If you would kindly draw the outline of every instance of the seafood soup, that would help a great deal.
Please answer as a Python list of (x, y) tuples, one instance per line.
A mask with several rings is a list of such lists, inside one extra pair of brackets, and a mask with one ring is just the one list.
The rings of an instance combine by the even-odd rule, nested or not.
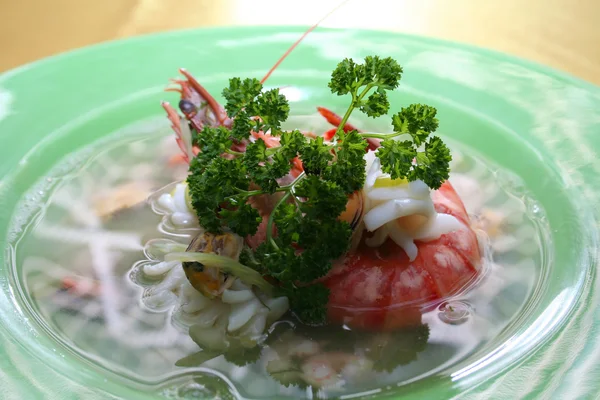
[[(323, 398), (380, 392), (432, 375), (474, 353), (506, 328), (527, 302), (545, 265), (551, 245), (541, 206), (520, 186), (518, 178), (478, 154), (476, 149), (447, 139), (435, 107), (418, 103), (392, 109), (386, 93), (397, 89), (404, 70), (395, 59), (371, 55), (363, 60), (343, 59), (332, 72), (328, 89), (347, 100), (347, 108), (334, 110), (314, 105), (310, 113), (290, 106), (284, 89), (265, 89), (258, 79), (232, 77), (224, 87), (221, 104), (186, 70), (173, 82), (171, 103), (162, 103), (167, 116), (131, 125), (63, 160), (26, 196), (32, 201), (45, 192), (50, 200), (37, 214), (22, 217), (32, 222), (11, 237), (12, 261), (20, 268), (23, 291), (42, 322), (60, 342), (82, 356), (143, 386), (147, 390), (178, 398)], [(178, 378), (188, 386), (176, 393), (146, 383)]]

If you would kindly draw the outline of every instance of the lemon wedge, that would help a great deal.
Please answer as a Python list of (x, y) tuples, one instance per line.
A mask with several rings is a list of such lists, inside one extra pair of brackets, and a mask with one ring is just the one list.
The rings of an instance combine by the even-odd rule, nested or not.
[(408, 180), (404, 178), (396, 179), (391, 179), (391, 177), (387, 176), (377, 177), (373, 186), (374, 188), (395, 187), (404, 185), (408, 184)]

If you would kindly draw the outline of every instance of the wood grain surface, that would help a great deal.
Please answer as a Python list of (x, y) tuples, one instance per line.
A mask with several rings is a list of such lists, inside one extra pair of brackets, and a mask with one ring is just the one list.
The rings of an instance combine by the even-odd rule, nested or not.
[[(355, 27), (404, 32), (436, 37), (488, 47), (549, 65), (600, 85), (600, 0), (349, 0), (321, 24), (327, 27)], [(31, 61), (61, 52), (100, 42), (153, 32), (185, 28), (234, 25), (312, 25), (338, 4), (340, 0), (108, 0), (101, 1), (81, 0), (0, 0), (0, 72)]]

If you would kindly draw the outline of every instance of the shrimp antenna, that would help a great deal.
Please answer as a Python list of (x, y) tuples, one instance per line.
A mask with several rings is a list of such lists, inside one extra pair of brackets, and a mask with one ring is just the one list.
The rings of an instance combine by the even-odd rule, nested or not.
[(265, 82), (270, 76), (274, 71), (297, 46), (297, 45), (301, 43), (305, 37), (320, 25), (323, 21), (340, 8), (344, 5), (351, 0), (344, 0), (330, 11), (317, 22), (301, 35), (299, 39), (291, 45), (289, 49), (285, 52), (261, 80), (261, 84)]

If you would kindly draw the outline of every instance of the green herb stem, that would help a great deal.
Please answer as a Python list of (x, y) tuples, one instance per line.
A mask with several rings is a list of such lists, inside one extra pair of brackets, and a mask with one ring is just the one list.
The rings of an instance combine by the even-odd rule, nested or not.
[(229, 149), (228, 150), (227, 148), (226, 153), (229, 154), (237, 156), (242, 156), (245, 154), (242, 152), (240, 152)]
[(343, 132), (344, 127), (348, 121), (354, 109), (359, 105), (362, 100), (366, 95), (374, 86), (374, 84), (368, 84), (365, 88), (358, 97), (353, 91), (352, 94), (352, 99), (351, 103), (343, 117), (338, 127), (336, 134), (339, 135)]
[(273, 287), (257, 271), (238, 262), (231, 258), (222, 256), (212, 253), (190, 252), (174, 252), (165, 255), (165, 261), (198, 262), (208, 267), (217, 268), (227, 273), (234, 275), (246, 283), (257, 287), (264, 292), (268, 294), (272, 293)]
[(362, 132), (358, 134), (364, 138), (372, 138), (386, 140), (386, 139), (390, 139), (406, 134), (406, 132), (396, 132), (388, 134), (378, 133), (364, 132)]
[(345, 125), (349, 119), (349, 118), (356, 106), (356, 97), (354, 93), (352, 93), (352, 100), (349, 106), (340, 123), (336, 132), (336, 135), (340, 135), (343, 131)]
[[(250, 191), (246, 191), (241, 189), (237, 189), (240, 193), (236, 195), (230, 197), (238, 197), (245, 198), (249, 197), (262, 195), (267, 194), (267, 192), (263, 190), (259, 189)], [(275, 192), (288, 192), (290, 189), (290, 185), (285, 185), (287, 186), (283, 186), (276, 189)]]
[[(271, 243), (276, 250), (280, 250), (272, 237), (272, 233), (273, 221), (275, 213), (278, 207), (286, 201), (293, 193), (293, 189), (300, 181), (304, 179), (306, 175), (303, 171), (291, 184), (284, 186), (280, 188), (288, 191), (276, 204), (270, 214), (267, 224), (267, 241)], [(295, 195), (294, 198), (296, 200)], [(296, 203), (297, 206), (297, 200)]]
[(292, 191), (288, 191), (276, 204), (269, 216), (267, 224), (266, 237), (268, 242), (277, 250), (279, 250), (279, 248), (272, 237), (273, 222), (274, 218), (275, 212), (279, 206), (285, 202), (290, 196)]
[(274, 147), (270, 148), (267, 148), (265, 151), (265, 152), (267, 156), (271, 156), (277, 153), (278, 152), (282, 151), (283, 147)]

